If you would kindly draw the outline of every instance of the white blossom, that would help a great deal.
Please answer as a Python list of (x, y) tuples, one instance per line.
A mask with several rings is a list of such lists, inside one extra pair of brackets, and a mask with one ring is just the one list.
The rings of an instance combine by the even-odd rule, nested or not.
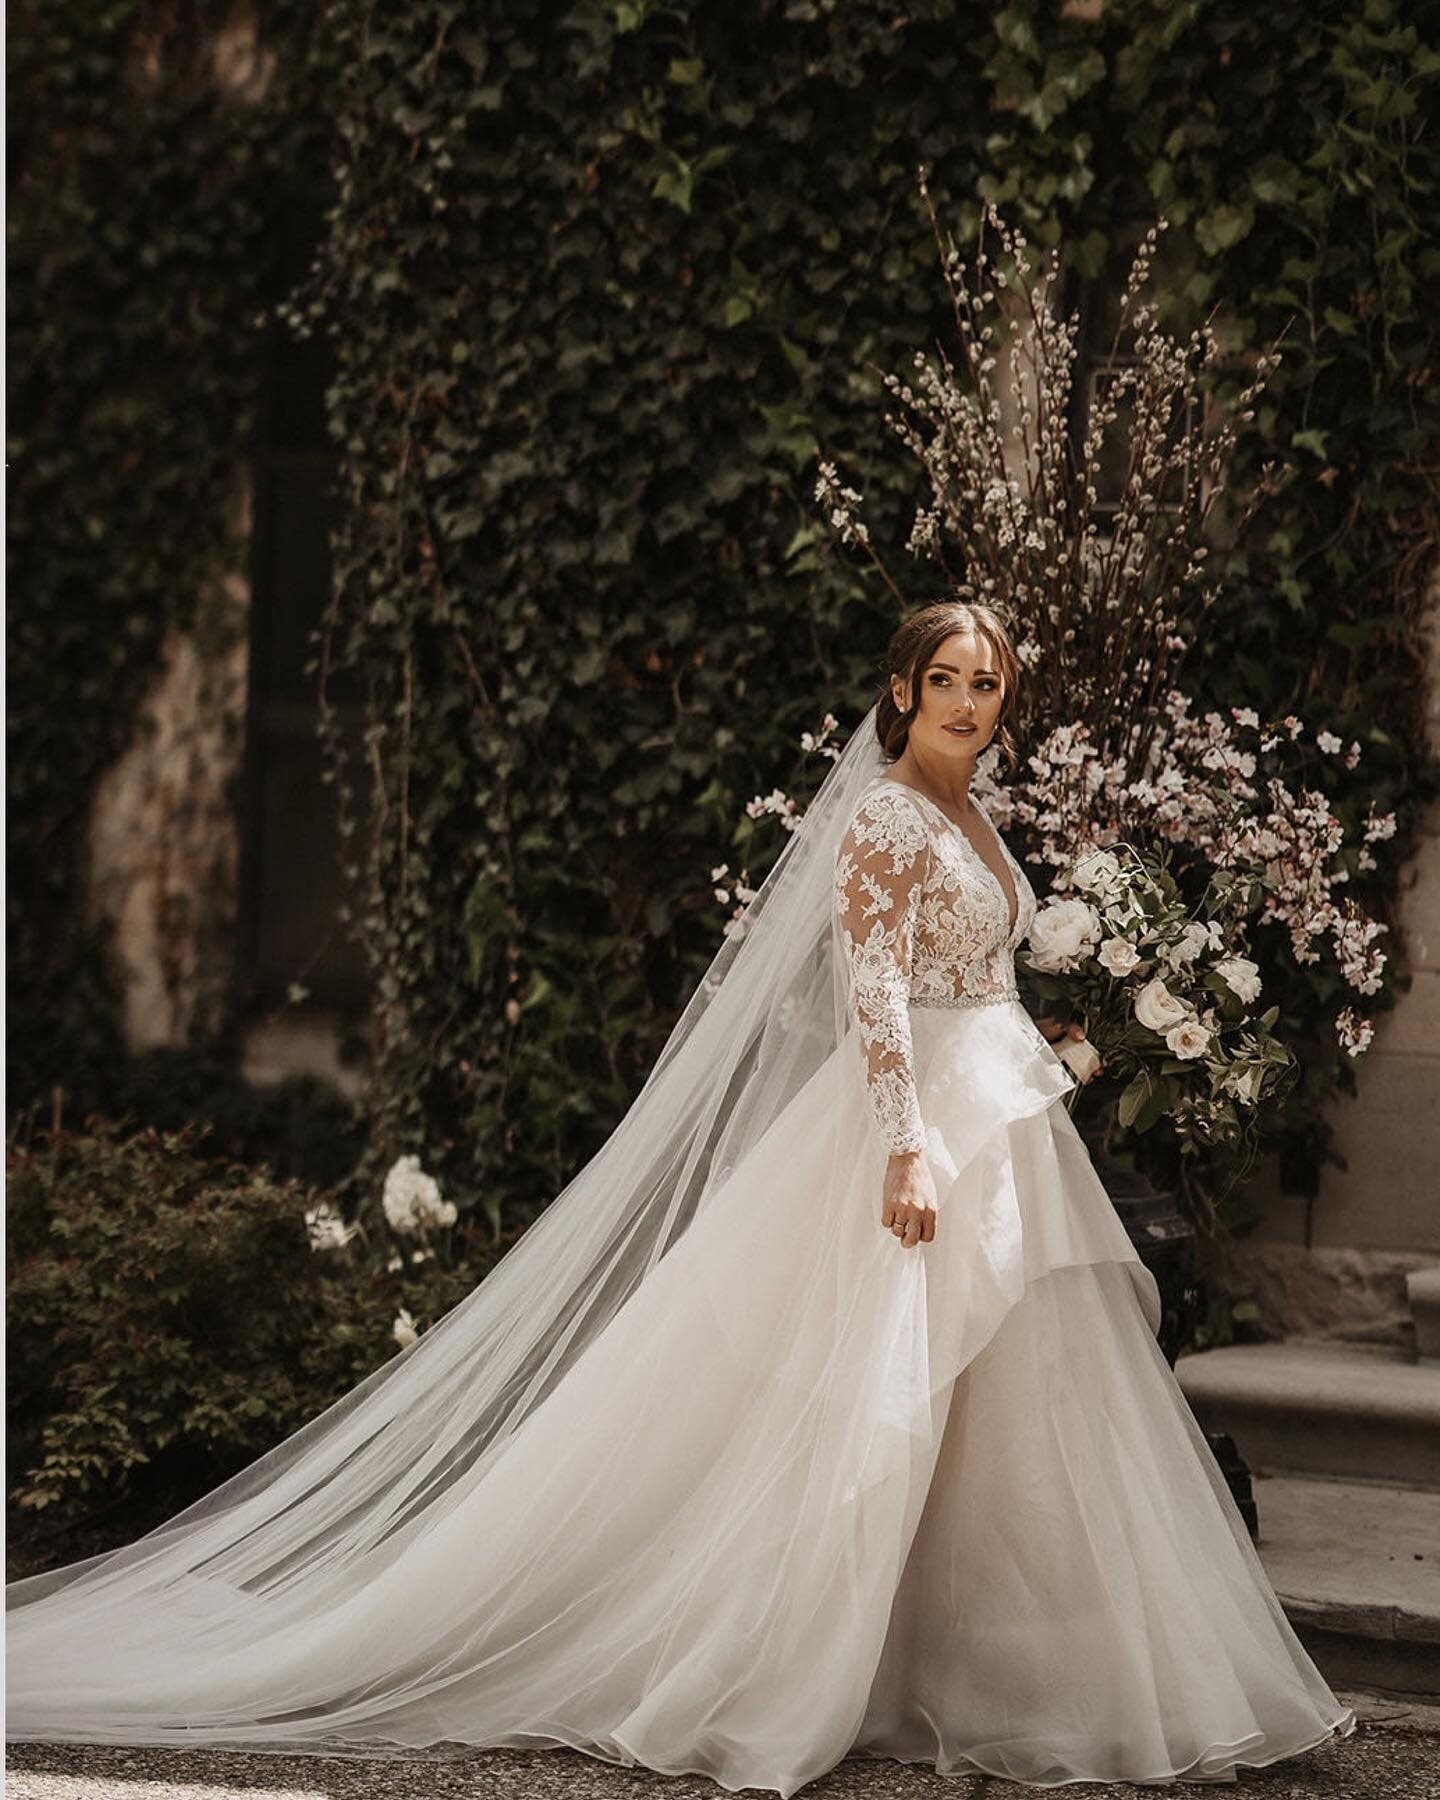
[(343, 1247), (361, 1228), (358, 1221), (347, 1224), (338, 1208), (327, 1200), (305, 1211), (304, 1217), (311, 1249), (317, 1251)]
[(1186, 1060), (1196, 1059), (1204, 1055), (1210, 1047), (1212, 1040), (1211, 1034), (1198, 1018), (1190, 1017), (1178, 1022), (1164, 1034), (1167, 1046), (1176, 1056)]
[(1144, 985), (1134, 997), (1134, 1014), (1140, 1024), (1163, 1035), (1183, 1020), (1192, 1016), (1192, 1009), (1184, 1002), (1172, 994), (1161, 977), (1156, 976)]
[(1037, 969), (1047, 972), (1062, 972), (1076, 968), (1094, 951), (1102, 935), (1103, 925), (1096, 911), (1083, 899), (1051, 900), (1037, 912), (1029, 934), (1032, 961)]
[(456, 1222), (457, 1210), (453, 1202), (442, 1201), (438, 1184), (434, 1177), (423, 1173), (418, 1155), (410, 1154), (397, 1159), (385, 1179), (382, 1203), (386, 1218), (395, 1231), (402, 1234), (414, 1233), (432, 1225), (448, 1226)]
[(1102, 944), (1096, 959), (1112, 976), (1121, 977), (1131, 972), (1142, 961), (1139, 952), (1135, 946), (1125, 938), (1111, 937)]
[(1217, 961), (1214, 966), (1216, 971), (1239, 998), (1248, 1004), (1254, 1001), (1263, 989), (1257, 963), (1244, 957), (1234, 956)]

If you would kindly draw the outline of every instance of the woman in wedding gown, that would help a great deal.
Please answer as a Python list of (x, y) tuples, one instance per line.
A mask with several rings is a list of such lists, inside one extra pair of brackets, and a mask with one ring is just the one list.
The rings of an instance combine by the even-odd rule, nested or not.
[(212, 1493), (135, 1543), (8, 1587), (8, 1737), (358, 1756), (456, 1756), (484, 1746), (551, 1746), (789, 1796), (853, 1753), (1034, 1782), (1223, 1780), (1355, 1729), (1288, 1624), (1156, 1337), (1160, 1300), (1061, 1102), (1075, 1082), (1017, 998), (1013, 957), (1035, 914), (1036, 896), (968, 785), (978, 757), (1012, 711), (1020, 664), (992, 610), (942, 602), (911, 617), (891, 641), (890, 679), (687, 1009), (636, 1102), (602, 1150), (468, 1298), (321, 1416)]

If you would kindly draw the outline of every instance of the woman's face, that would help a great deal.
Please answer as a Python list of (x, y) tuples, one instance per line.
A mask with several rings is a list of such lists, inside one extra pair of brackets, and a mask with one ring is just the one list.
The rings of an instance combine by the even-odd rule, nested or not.
[[(997, 660), (986, 638), (972, 631), (952, 633), (941, 644), (920, 678), (920, 707), (909, 728), (908, 741), (923, 757), (971, 765), (995, 734), (1005, 696)], [(891, 686), (896, 705), (903, 710), (909, 705), (908, 684), (892, 675)]]

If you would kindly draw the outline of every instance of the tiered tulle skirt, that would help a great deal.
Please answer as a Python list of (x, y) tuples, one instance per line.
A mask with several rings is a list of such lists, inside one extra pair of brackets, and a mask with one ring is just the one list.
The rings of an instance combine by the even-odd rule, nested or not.
[(36, 1603), (11, 1620), (8, 1735), (353, 1755), (455, 1755), (480, 1746), (567, 1745), (596, 1756), (791, 1794), (853, 1752), (1035, 1782), (1223, 1780), (1355, 1728), (1287, 1624), (1232, 1500), (1156, 1341), (1160, 1301), (1060, 1102), (1072, 1079), (1018, 1004), (912, 1011), (917, 1077), (940, 1204), (935, 1241), (906, 1249), (878, 1223), (885, 1153), (871, 1120), (854, 1040), (826, 1063), (749, 1158), (726, 1174), (692, 1225), (447, 1516), (375, 1557), (262, 1599), (196, 1576), (192, 1590), (108, 1616), (102, 1597)]

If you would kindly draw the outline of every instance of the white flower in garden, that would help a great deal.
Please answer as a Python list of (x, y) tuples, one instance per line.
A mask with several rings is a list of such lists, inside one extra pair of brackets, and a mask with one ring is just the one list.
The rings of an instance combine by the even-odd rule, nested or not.
[(1239, 998), (1248, 1004), (1258, 998), (1262, 987), (1257, 963), (1244, 957), (1234, 956), (1220, 960), (1214, 965), (1216, 971)]
[(403, 1257), (397, 1249), (391, 1252), (386, 1264), (387, 1271), (396, 1271), (402, 1269), (404, 1265)]
[(1134, 944), (1123, 938), (1113, 937), (1106, 940), (1098, 952), (1097, 961), (1113, 976), (1120, 977), (1132, 971), (1142, 959)]
[(1169, 992), (1162, 977), (1156, 976), (1138, 991), (1134, 1004), (1134, 1014), (1139, 1023), (1163, 1035), (1183, 1020), (1193, 1016), (1190, 1007)]
[(1318, 748), (1328, 754), (1334, 754), (1342, 749), (1342, 741), (1335, 735), (1327, 730), (1322, 730), (1316, 734), (1315, 740)]
[(1036, 915), (1028, 936), (1035, 968), (1048, 972), (1061, 972), (1075, 969), (1093, 952), (1102, 934), (1102, 923), (1094, 909), (1081, 898), (1050, 900)]
[(1211, 1046), (1212, 1035), (1197, 1018), (1189, 1017), (1175, 1024), (1164, 1034), (1168, 1048), (1177, 1056), (1183, 1059), (1194, 1059), (1203, 1056)]
[(414, 1342), (419, 1334), (412, 1316), (407, 1309), (401, 1308), (397, 1315), (392, 1328), (392, 1335), (402, 1348)]
[(457, 1210), (453, 1202), (442, 1202), (436, 1178), (422, 1173), (419, 1156), (413, 1154), (399, 1157), (386, 1176), (382, 1202), (385, 1215), (392, 1228), (400, 1234), (412, 1233), (431, 1225), (451, 1226), (457, 1218)]
[(1103, 904), (1119, 898), (1123, 890), (1123, 870), (1119, 859), (1109, 850), (1095, 850), (1081, 858), (1074, 868), (1072, 879), (1075, 887), (1083, 893), (1092, 894)]
[(348, 1225), (336, 1206), (329, 1202), (323, 1202), (305, 1211), (304, 1217), (311, 1249), (317, 1251), (342, 1247), (361, 1229), (358, 1221)]

